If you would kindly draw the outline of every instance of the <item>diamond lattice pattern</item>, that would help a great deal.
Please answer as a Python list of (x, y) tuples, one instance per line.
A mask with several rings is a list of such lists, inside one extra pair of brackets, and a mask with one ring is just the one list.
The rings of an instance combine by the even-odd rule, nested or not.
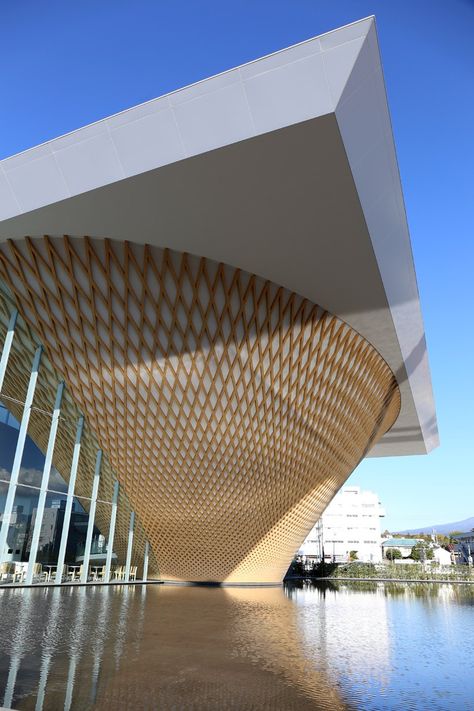
[(392, 373), (375, 349), (341, 320), (290, 291), (238, 269), (193, 256), (130, 243), (82, 238), (43, 238), (0, 245), (0, 272), (15, 295), (23, 316), (43, 342), (54, 366), (63, 374), (73, 396), (106, 453), (147, 534), (163, 578), (194, 581), (256, 582), (281, 580), (293, 554), (325, 506), (370, 447), (396, 419), (399, 407), (399, 391)]

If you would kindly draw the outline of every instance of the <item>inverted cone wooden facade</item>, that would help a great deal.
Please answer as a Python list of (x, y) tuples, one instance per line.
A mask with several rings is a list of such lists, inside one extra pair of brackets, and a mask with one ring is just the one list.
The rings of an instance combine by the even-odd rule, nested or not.
[(180, 253), (124, 242), (83, 238), (44, 238), (0, 244), (0, 275), (14, 294), (22, 315), (39, 338), (109, 460), (152, 547), (157, 567), (163, 579), (236, 583), (280, 582), (294, 553), (313, 524), (363, 456), (396, 419), (401, 402), (397, 383), (387, 364), (367, 341), (336, 317), (290, 291), (232, 267)]

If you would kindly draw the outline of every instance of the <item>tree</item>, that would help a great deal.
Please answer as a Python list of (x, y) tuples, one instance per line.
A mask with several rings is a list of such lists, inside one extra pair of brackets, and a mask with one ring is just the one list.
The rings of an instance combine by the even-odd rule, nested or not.
[(431, 547), (427, 545), (424, 541), (418, 541), (413, 547), (411, 553), (411, 558), (416, 561), (422, 561), (429, 560), (433, 559), (433, 551)]
[(358, 560), (357, 550), (351, 550), (349, 553), (349, 559), (351, 562), (354, 561)]
[(399, 549), (395, 548), (390, 548), (386, 551), (385, 555), (388, 560), (393, 561), (396, 559), (401, 559), (402, 555)]
[(447, 547), (451, 543), (451, 539), (450, 536), (443, 534), (438, 534), (437, 532), (436, 536), (436, 540), (439, 545), (443, 547)]

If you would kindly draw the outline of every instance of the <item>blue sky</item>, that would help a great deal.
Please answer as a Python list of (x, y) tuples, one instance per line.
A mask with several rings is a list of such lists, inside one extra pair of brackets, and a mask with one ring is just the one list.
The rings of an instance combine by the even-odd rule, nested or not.
[(474, 265), (473, 219), (474, 125), (474, 2), (466, 0), (383, 0), (368, 2), (361, 0), (249, 0), (237, 2), (133, 0), (82, 0), (76, 3), (26, 1), (0, 4), (0, 44), (4, 61), (0, 78), (0, 159), (161, 94), (368, 15), (375, 14), (409, 222), (429, 351), (442, 446), (429, 456), (365, 460), (354, 473), (350, 481), (378, 491), (387, 511), (386, 525), (393, 529), (459, 520), (474, 515), (473, 405), (474, 401), (473, 347)]

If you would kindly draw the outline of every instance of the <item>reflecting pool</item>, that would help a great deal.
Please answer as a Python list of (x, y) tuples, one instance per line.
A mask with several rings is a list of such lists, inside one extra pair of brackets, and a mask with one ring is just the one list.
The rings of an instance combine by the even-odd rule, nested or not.
[(223, 588), (144, 586), (0, 589), (0, 706), (17, 709), (177, 709), (244, 709), (344, 709), (379, 710), (474, 709), (474, 590), (468, 586), (443, 585), (344, 584), (330, 585), (309, 585), (280, 588)]

